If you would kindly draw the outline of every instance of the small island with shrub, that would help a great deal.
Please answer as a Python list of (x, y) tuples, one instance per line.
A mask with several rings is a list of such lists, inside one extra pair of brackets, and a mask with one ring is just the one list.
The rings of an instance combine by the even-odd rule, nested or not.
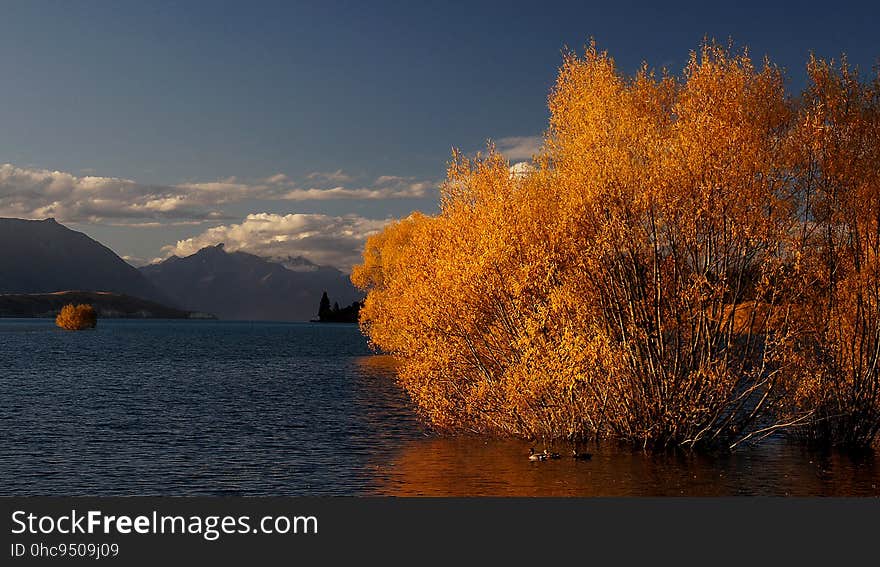
[(61, 328), (67, 330), (82, 330), (95, 328), (97, 323), (97, 314), (93, 306), (88, 304), (81, 304), (77, 305), (69, 304), (63, 307), (56, 318), (56, 325)]

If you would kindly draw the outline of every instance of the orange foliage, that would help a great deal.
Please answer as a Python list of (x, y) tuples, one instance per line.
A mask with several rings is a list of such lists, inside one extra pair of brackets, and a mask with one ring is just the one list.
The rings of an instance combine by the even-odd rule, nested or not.
[(795, 260), (791, 289), (798, 303), (811, 306), (793, 319), (799, 330), (785, 346), (790, 365), (793, 412), (807, 410), (815, 414), (805, 432), (810, 439), (850, 446), (869, 446), (880, 430), (880, 75), (870, 85), (861, 84), (857, 73), (843, 60), (840, 64), (811, 58), (808, 68), (811, 81), (802, 103), (791, 138), (796, 167), (798, 198), (803, 216), (793, 245)]
[(77, 305), (69, 304), (63, 307), (56, 319), (56, 325), (61, 328), (68, 330), (81, 330), (95, 328), (97, 323), (97, 315), (95, 310), (92, 305), (84, 304)]
[[(369, 292), (360, 322), (375, 346), (402, 359), (400, 381), (430, 422), (439, 428), (548, 438), (615, 437), (653, 446), (735, 444), (785, 429), (813, 424), (831, 411), (851, 411), (853, 404), (822, 410), (825, 398), (812, 393), (805, 345), (830, 352), (834, 376), (861, 374), (857, 392), (874, 392), (862, 405), (877, 409), (877, 300), (880, 288), (876, 264), (880, 210), (877, 176), (877, 88), (851, 82), (822, 62), (810, 62), (813, 86), (801, 102), (786, 96), (781, 72), (767, 61), (758, 69), (747, 54), (712, 44), (693, 54), (682, 76), (657, 75), (644, 68), (633, 77), (621, 76), (610, 56), (591, 46), (582, 57), (566, 55), (550, 100), (551, 119), (544, 146), (529, 170), (511, 174), (508, 162), (491, 147), (474, 161), (455, 153), (442, 194), (439, 216), (411, 215), (370, 239), (352, 282)], [(828, 117), (832, 90), (847, 110), (843, 118)], [(832, 305), (818, 322), (812, 305)], [(843, 94), (823, 84), (846, 83)], [(848, 102), (855, 97), (865, 108), (855, 111)]]

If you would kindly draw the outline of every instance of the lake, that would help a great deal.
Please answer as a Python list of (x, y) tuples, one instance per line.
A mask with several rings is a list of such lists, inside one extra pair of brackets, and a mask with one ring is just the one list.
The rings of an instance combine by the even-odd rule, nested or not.
[(635, 496), (688, 495), (880, 495), (880, 459), (877, 455), (810, 451), (780, 439), (728, 455), (648, 454), (612, 444), (588, 447), (595, 454), (591, 461), (564, 459), (536, 463), (527, 461), (528, 442), (435, 436), (420, 424), (404, 393), (394, 384), (394, 368), (387, 357), (374, 355), (354, 325), (201, 321), (101, 320), (95, 331), (67, 332), (56, 329), (52, 321), (0, 319), (0, 495), (435, 495)]

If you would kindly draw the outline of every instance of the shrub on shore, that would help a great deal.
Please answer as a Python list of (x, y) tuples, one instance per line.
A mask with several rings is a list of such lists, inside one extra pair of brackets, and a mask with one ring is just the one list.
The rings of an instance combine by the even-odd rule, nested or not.
[(550, 438), (610, 437), (654, 447), (728, 445), (795, 429), (815, 439), (846, 445), (870, 445), (880, 428), (880, 322), (877, 314), (880, 295), (880, 183), (877, 170), (880, 144), (880, 81), (862, 85), (846, 68), (812, 60), (809, 89), (799, 100), (787, 96), (781, 71), (767, 61), (759, 70), (748, 56), (714, 44), (693, 53), (682, 78), (643, 70), (633, 77), (622, 76), (609, 56), (591, 46), (583, 57), (567, 55), (550, 98), (550, 126), (532, 168), (511, 173), (508, 162), (492, 148), (472, 161), (457, 153), (449, 167), (438, 216), (412, 215), (370, 239), (351, 280), (369, 293), (361, 312), (361, 325), (375, 346), (402, 359), (400, 380), (426, 418), (438, 428)]
[(63, 307), (56, 318), (56, 325), (62, 329), (71, 330), (81, 330), (95, 328), (97, 323), (97, 314), (92, 305), (84, 304), (77, 305), (69, 304)]
[(880, 432), (880, 74), (872, 84), (865, 85), (844, 60), (837, 64), (812, 58), (808, 66), (810, 82), (799, 107), (790, 135), (795, 175), (795, 195), (801, 216), (795, 241), (788, 244), (794, 257), (792, 275), (787, 284), (795, 302), (810, 308), (797, 311), (791, 321), (798, 329), (784, 346), (791, 394), (787, 399), (789, 414), (808, 411), (812, 419), (796, 432), (811, 442), (853, 447), (870, 446)]

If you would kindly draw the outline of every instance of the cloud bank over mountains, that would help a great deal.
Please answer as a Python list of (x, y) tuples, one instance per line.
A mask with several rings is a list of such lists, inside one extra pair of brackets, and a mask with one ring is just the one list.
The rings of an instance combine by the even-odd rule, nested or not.
[(183, 240), (163, 248), (165, 255), (188, 256), (207, 246), (212, 246), (222, 243), (228, 252), (242, 251), (268, 258), (282, 259), (292, 257), (303, 256), (318, 264), (333, 266), (345, 271), (361, 261), (361, 254), (366, 239), (381, 230), (391, 219), (375, 220), (356, 215), (334, 216), (319, 214), (286, 214), (257, 213), (248, 215), (243, 222), (209, 228), (197, 236)]
[[(196, 235), (161, 247), (156, 262), (172, 255), (188, 256), (205, 247), (223, 243), (228, 251), (242, 251), (283, 261), (301, 256), (317, 264), (333, 266), (345, 271), (360, 261), (365, 239), (381, 230), (392, 218), (368, 218), (357, 214), (337, 215), (314, 213), (296, 213), (297, 204), (308, 202), (312, 211), (317, 203), (333, 201), (376, 201), (400, 199), (422, 199), (436, 196), (441, 181), (393, 175), (365, 178), (341, 170), (312, 172), (295, 179), (282, 172), (256, 179), (227, 178), (208, 181), (190, 181), (173, 184), (148, 184), (125, 178), (101, 176), (91, 170), (84, 174), (8, 164), (0, 164), (0, 217), (39, 219), (53, 217), (61, 223), (101, 224), (119, 231), (136, 228), (151, 229), (156, 248), (149, 250), (142, 246), (124, 258), (133, 265), (147, 264), (158, 248), (172, 238), (179, 238), (183, 229), (176, 229), (175, 237), (154, 236), (165, 226), (191, 227)], [(494, 144), (511, 161), (527, 160), (540, 151), (542, 136), (501, 137)], [(290, 214), (255, 212), (242, 217), (248, 211), (278, 211), (280, 203), (290, 203)], [(519, 175), (524, 164), (514, 164), (511, 175)]]
[(234, 177), (210, 182), (190, 182), (171, 185), (150, 185), (123, 178), (92, 176), (78, 176), (67, 172), (21, 167), (4, 163), (0, 168), (0, 216), (38, 219), (53, 217), (62, 222), (98, 222), (108, 224), (138, 226), (173, 223), (183, 224), (209, 221), (236, 220), (223, 212), (224, 205), (246, 201), (291, 201), (366, 200), (420, 198), (429, 196), (439, 183), (402, 176), (381, 176), (366, 183), (356, 184), (355, 179), (341, 171), (309, 174), (300, 182), (279, 173), (266, 178), (250, 181)]

